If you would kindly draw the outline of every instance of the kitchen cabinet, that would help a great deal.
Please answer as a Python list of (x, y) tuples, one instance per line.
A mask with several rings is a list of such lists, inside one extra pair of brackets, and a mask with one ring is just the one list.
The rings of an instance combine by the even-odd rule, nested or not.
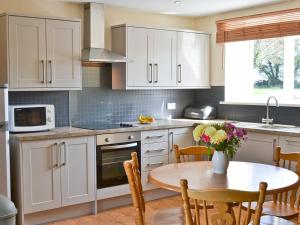
[(209, 88), (210, 84), (209, 71), (209, 43), (210, 35), (206, 34), (193, 33), (187, 32), (177, 32), (177, 85), (181, 87), (192, 88)]
[(247, 137), (247, 141), (243, 142), (236, 155), (235, 156), (234, 160), (239, 161), (251, 162), (269, 164), (273, 164), (274, 160), (274, 156), (275, 148), (278, 143), (278, 136), (276, 135), (265, 134), (250, 132), (248, 132)]
[(0, 71), (1, 81), (5, 80), (8, 82), (10, 90), (60, 90), (81, 89), (81, 41), (80, 20), (63, 20), (47, 18), (30, 17), (6, 14), (0, 17), (0, 29), (4, 31), (9, 38), (0, 40), (2, 46), (0, 55), (8, 59), (0, 62), (4, 69)]
[(279, 145), (281, 148), (283, 153), (284, 152), (300, 152), (300, 138), (298, 137), (281, 136), (279, 138)]
[(193, 129), (189, 127), (187, 128), (182, 128), (170, 129), (169, 132), (169, 163), (176, 163), (176, 158), (173, 146), (175, 144), (179, 145), (180, 148), (184, 147), (193, 146), (193, 138), (192, 133)]
[(198, 88), (209, 88), (209, 41), (210, 35), (205, 33), (181, 31), (164, 29), (159, 29), (122, 25), (112, 27), (112, 50), (127, 57), (130, 62), (124, 63), (116, 63), (112, 65), (112, 89), (175, 89)]
[(60, 139), (56, 140), (34, 141), (21, 143), (19, 149), (16, 150), (14, 154), (20, 154), (21, 162), (19, 184), (23, 184), (23, 188), (19, 189), (23, 192), (18, 194), (24, 197), (22, 205), (24, 209), (25, 214), (57, 208), (70, 205), (93, 201), (95, 198), (95, 148), (94, 137), (81, 137), (79, 138), (71, 138), (63, 140)]
[(148, 181), (148, 175), (151, 170), (157, 167), (169, 164), (168, 163), (168, 130), (164, 129), (164, 130), (145, 131), (141, 133), (141, 150), (142, 154), (141, 161), (141, 175), (143, 188), (145, 191), (154, 189), (159, 188)]
[(27, 213), (46, 210), (54, 208), (57, 208), (61, 206), (60, 177), (60, 169), (57, 165), (58, 154), (57, 147), (57, 142), (50, 140), (48, 141), (41, 141), (24, 143), (22, 146), (22, 151), (23, 159), (22, 157), (23, 166), (22, 164), (23, 175), (22, 180), (24, 187), (24, 212)]

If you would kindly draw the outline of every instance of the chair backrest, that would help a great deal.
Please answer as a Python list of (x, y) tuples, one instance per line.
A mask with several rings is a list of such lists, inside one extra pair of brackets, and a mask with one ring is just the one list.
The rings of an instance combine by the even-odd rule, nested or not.
[(176, 157), (176, 162), (178, 163), (190, 161), (210, 161), (212, 157), (213, 153), (214, 150), (212, 148), (209, 153), (209, 151), (208, 147), (204, 146), (193, 146), (189, 147), (181, 148), (176, 144), (174, 144), (175, 155)]
[[(202, 202), (203, 206), (203, 218), (201, 221), (206, 225), (219, 225), (223, 224), (228, 225), (238, 225), (249, 224), (251, 217), (251, 202), (257, 202), (253, 221), (253, 225), (259, 225), (266, 193), (267, 183), (263, 182), (260, 183), (258, 192), (250, 192), (234, 190), (222, 189), (214, 189), (199, 191), (193, 190), (188, 188), (188, 184), (187, 180), (183, 179), (180, 182), (185, 214), (186, 221), (186, 225), (200, 225), (200, 219), (199, 202)], [(242, 202), (248, 202), (248, 208), (247, 206), (246, 216), (242, 219)], [(215, 212), (210, 213), (210, 217), (208, 217), (207, 206), (208, 203), (213, 203)], [(238, 208), (235, 214), (232, 208), (233, 203), (238, 203)], [(191, 203), (193, 203), (194, 207), (191, 207)], [(191, 211), (194, 210), (194, 213)]]
[[(277, 146), (275, 149), (275, 154), (274, 158), (275, 164), (276, 166), (288, 169), (293, 171), (300, 175), (300, 153), (295, 153), (297, 152), (291, 153), (283, 153), (281, 147)], [(276, 202), (280, 203), (285, 204), (285, 205), (289, 203), (291, 207), (295, 207), (297, 203), (297, 207), (299, 208), (299, 206), (298, 202), (299, 200), (300, 202), (299, 196), (297, 201), (296, 203), (297, 195), (297, 194), (299, 186), (298, 186), (294, 188), (294, 189), (279, 193), (280, 194), (274, 194), (273, 196), (273, 200), (276, 204)]]
[(136, 213), (136, 218), (135, 216), (136, 225), (144, 225), (145, 204), (144, 196), (143, 191), (141, 180), (141, 175), (139, 169), (139, 164), (137, 155), (136, 151), (131, 154), (132, 159), (124, 162), (124, 168), (127, 176), (132, 198), (134, 209), (135, 207)]

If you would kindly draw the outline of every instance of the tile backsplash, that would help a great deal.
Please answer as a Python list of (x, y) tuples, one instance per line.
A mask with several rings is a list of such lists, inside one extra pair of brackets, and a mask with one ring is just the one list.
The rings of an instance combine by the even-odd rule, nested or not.
[[(105, 123), (116, 123), (121, 122), (136, 121), (140, 114), (151, 115), (158, 119), (166, 118), (169, 116), (176, 117), (180, 117), (184, 108), (189, 104), (193, 104), (193, 90), (126, 90), (128, 91), (106, 89), (94, 87), (83, 88), (83, 91), (70, 91), (70, 111), (71, 121), (75, 123), (97, 121)], [(166, 103), (176, 102), (176, 110), (167, 110)]]
[(47, 91), (45, 92), (9, 92), (9, 104), (11, 105), (22, 104), (54, 104), (55, 106), (55, 113), (56, 111), (55, 119), (56, 119), (55, 123), (56, 127), (67, 126), (69, 125), (69, 92), (67, 91)]
[[(158, 119), (166, 118), (169, 116), (176, 117), (180, 117), (185, 106), (194, 102), (194, 90), (111, 90), (111, 67), (107, 64), (101, 67), (83, 67), (83, 85), (84, 87), (82, 91), (70, 91), (70, 113), (71, 123), (76, 123), (96, 121), (107, 123), (112, 123), (136, 121), (140, 114), (151, 115)], [(166, 104), (172, 102), (176, 102), (176, 110), (166, 110)]]

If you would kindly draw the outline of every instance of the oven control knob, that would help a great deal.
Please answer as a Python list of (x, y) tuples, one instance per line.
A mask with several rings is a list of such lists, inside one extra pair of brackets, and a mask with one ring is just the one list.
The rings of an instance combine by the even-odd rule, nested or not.
[(132, 140), (134, 137), (135, 136), (131, 135), (127, 138), (130, 140)]
[(111, 140), (111, 138), (105, 138), (105, 142), (110, 142)]

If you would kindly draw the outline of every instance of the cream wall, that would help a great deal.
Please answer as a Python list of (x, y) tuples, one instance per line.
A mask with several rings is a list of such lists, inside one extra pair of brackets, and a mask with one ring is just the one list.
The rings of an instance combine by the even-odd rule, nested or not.
[(184, 17), (165, 15), (152, 13), (140, 12), (133, 10), (123, 8), (119, 7), (113, 7), (106, 5), (105, 8), (105, 15), (106, 37), (105, 35), (106, 42), (106, 46), (110, 49), (110, 26), (115, 25), (126, 23), (132, 25), (146, 26), (166, 28), (191, 29), (196, 29), (196, 18), (188, 17)]
[[(263, 6), (252, 8), (245, 10), (240, 10), (227, 13), (210, 16), (198, 18), (196, 24), (197, 29), (206, 31), (212, 33), (211, 46), (211, 82), (212, 86), (224, 86), (224, 59), (223, 61), (224, 45), (222, 44), (216, 44), (216, 25), (215, 23), (217, 20), (249, 15), (268, 12), (281, 10), (293, 8), (300, 8), (300, 0), (289, 0), (291, 1), (286, 1), (282, 3), (267, 6)], [(237, 58), (237, 64), (238, 62), (238, 56)], [(241, 73), (242, 76), (242, 70)]]

